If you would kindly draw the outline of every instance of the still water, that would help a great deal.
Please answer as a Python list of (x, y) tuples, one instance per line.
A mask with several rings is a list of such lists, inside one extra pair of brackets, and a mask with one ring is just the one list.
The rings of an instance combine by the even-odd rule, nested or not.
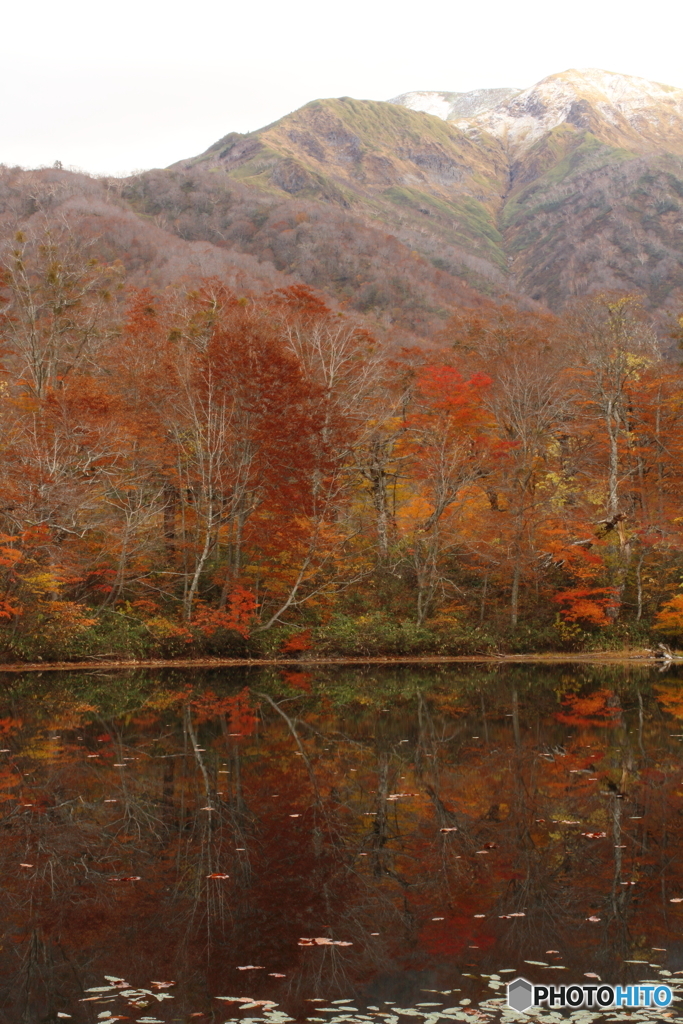
[[(0, 1023), (127, 1020), (143, 1022), (312, 1021), (493, 1021), (523, 1019), (505, 1009), (505, 983), (520, 974), (535, 983), (677, 983), (683, 976), (683, 676), (624, 666), (369, 666), (320, 669), (0, 674)], [(573, 1012), (576, 1020), (683, 1020), (678, 998), (667, 1010)], [(562, 1020), (562, 1013), (538, 1010), (532, 1019)]]

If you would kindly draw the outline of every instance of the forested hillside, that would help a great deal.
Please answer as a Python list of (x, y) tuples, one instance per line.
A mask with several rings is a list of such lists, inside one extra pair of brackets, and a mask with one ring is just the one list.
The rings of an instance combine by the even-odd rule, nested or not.
[(68, 229), (45, 224), (42, 233), (18, 234), (5, 253), (2, 283), (2, 390), (0, 394), (1, 648), (4, 660), (96, 655), (287, 653), (444, 653), (615, 645), (683, 631), (681, 506), (683, 427), (680, 364), (662, 358), (651, 317), (636, 298), (602, 294), (575, 302), (560, 316), (501, 305), (459, 310), (427, 344), (398, 346), (300, 284), (243, 295), (216, 277), (159, 290), (134, 288), (119, 263), (101, 260)]
[[(62, 168), (0, 169), (0, 533), (0, 657), (6, 659), (156, 654), (481, 652), (651, 643), (683, 631), (681, 585), (682, 375), (677, 344), (683, 333), (683, 91), (604, 72), (571, 72), (552, 76), (528, 90), (482, 90), (468, 95), (410, 93), (390, 103), (343, 99), (315, 101), (256, 133), (226, 136), (199, 156), (125, 179), (96, 178)], [(422, 103), (451, 121), (411, 108)]]

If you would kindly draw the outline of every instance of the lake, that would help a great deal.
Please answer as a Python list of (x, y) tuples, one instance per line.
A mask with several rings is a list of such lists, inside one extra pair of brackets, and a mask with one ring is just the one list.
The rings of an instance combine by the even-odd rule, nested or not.
[[(476, 1022), (524, 1019), (505, 1008), (506, 982), (520, 975), (537, 984), (678, 984), (683, 974), (683, 675), (643, 667), (574, 665), (338, 666), (312, 669), (305, 665), (283, 668), (0, 673), (0, 909), (0, 1022), (10, 1024), (56, 1021), (231, 1022), (464, 1020)], [(574, 1011), (574, 1019), (683, 1020), (676, 1000), (667, 1010)], [(561, 1012), (536, 1008), (532, 1019), (561, 1020)]]

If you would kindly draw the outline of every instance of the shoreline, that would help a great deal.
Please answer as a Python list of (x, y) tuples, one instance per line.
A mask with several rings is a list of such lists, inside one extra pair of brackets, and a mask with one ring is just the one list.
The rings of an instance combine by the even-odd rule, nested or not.
[(94, 660), (74, 662), (33, 662), (0, 664), (0, 673), (95, 670), (127, 670), (143, 668), (196, 668), (297, 666), (301, 669), (327, 665), (458, 664), (548, 664), (571, 663), (661, 665), (663, 660), (647, 649), (627, 649), (622, 651), (582, 652), (553, 652), (533, 654), (505, 654), (497, 655), (328, 657), (252, 659), (220, 658), (193, 658), (123, 660)]

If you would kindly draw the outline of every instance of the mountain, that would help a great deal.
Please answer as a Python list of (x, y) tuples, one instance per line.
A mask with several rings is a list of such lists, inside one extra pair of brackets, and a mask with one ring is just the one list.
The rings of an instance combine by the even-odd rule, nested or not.
[(640, 293), (651, 310), (664, 314), (683, 305), (683, 90), (601, 70), (570, 70), (547, 78), (528, 89), (483, 89), (468, 93), (407, 93), (388, 102), (343, 98), (316, 100), (256, 132), (228, 134), (197, 156), (120, 181), (87, 179), (64, 171), (5, 171), (0, 178), (0, 223), (28, 217), (46, 201), (94, 237), (100, 229), (107, 253), (119, 253), (139, 281), (165, 282), (173, 271), (191, 277), (207, 266), (256, 292), (294, 280), (304, 281), (388, 329), (430, 336), (456, 307), (507, 299), (527, 307), (561, 308), (573, 297), (604, 288)]
[[(488, 132), (503, 142), (511, 156), (520, 157), (555, 130), (566, 125), (580, 132), (589, 131), (609, 145), (639, 153), (649, 153), (666, 147), (669, 152), (683, 153), (683, 90), (633, 77), (593, 69), (569, 71), (550, 76), (531, 88), (507, 97), (497, 104), (482, 104), (478, 110), (462, 114), (458, 112), (449, 115), (448, 119), (461, 123), (466, 130)], [(479, 97), (478, 93), (463, 94), (463, 97)]]
[[(597, 289), (616, 289), (642, 293), (653, 310), (679, 306), (683, 299), (683, 90), (633, 77), (592, 69), (556, 74), (471, 116), (454, 115), (451, 122), (481, 146), (489, 147), (493, 138), (503, 147), (508, 167), (508, 185), (501, 197), (496, 219), (514, 283), (511, 289), (557, 309), (573, 296)], [(476, 103), (479, 93), (470, 94)]]

